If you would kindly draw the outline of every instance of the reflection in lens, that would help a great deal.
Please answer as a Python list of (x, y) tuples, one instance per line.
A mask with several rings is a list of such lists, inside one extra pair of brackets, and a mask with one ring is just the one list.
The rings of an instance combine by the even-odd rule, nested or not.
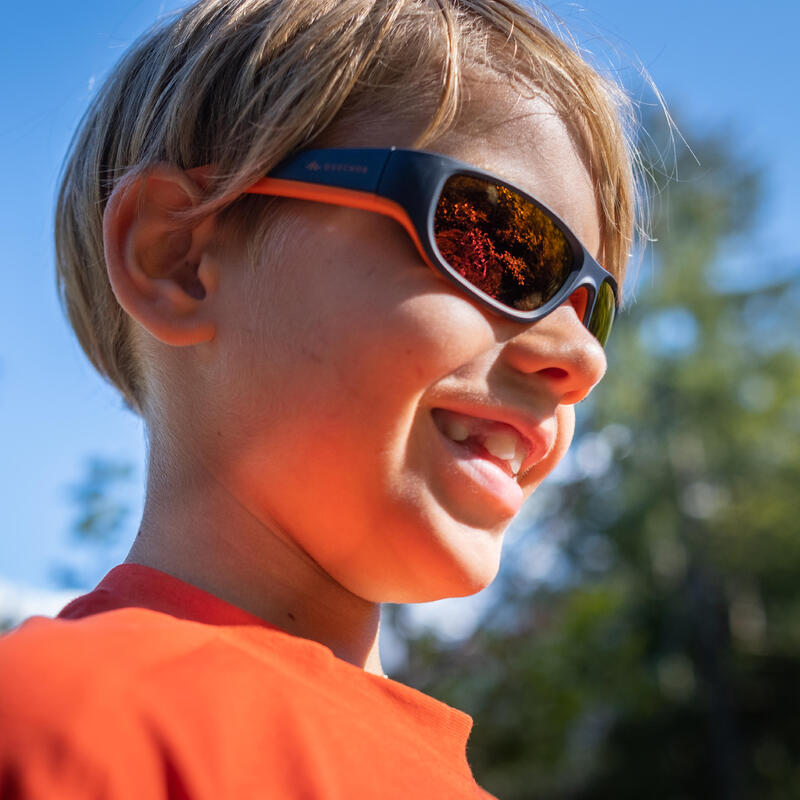
[(574, 264), (574, 253), (564, 234), (544, 211), (517, 193), (503, 186), (470, 176), (456, 175), (448, 179), (441, 193), (434, 219), (435, 240), (442, 257), (457, 272), (473, 285), (509, 307), (523, 311), (536, 310), (550, 300), (563, 285)]
[(607, 281), (603, 281), (599, 289), (597, 298), (591, 319), (589, 320), (588, 329), (599, 341), (601, 345), (605, 346), (611, 331), (615, 314), (615, 302), (613, 290)]
[(585, 320), (586, 315), (590, 302), (590, 292), (588, 287), (584, 285), (573, 291), (569, 298), (569, 301), (575, 310), (576, 314), (581, 321)]

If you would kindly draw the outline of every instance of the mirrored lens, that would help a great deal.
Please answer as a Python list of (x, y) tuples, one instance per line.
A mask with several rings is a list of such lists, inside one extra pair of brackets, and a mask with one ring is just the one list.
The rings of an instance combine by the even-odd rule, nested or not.
[(601, 345), (605, 346), (612, 328), (616, 308), (613, 290), (608, 282), (604, 281), (599, 288), (596, 302), (587, 328), (599, 341)]
[(471, 284), (510, 308), (523, 311), (535, 310), (550, 300), (564, 284), (573, 267), (574, 253), (564, 234), (546, 213), (519, 194), (503, 186), (472, 176), (454, 175), (446, 182), (438, 202), (434, 219), (434, 233), (437, 246), (445, 261)]

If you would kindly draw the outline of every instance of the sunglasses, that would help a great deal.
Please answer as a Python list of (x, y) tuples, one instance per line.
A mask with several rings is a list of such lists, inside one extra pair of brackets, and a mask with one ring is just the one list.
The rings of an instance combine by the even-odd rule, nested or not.
[(558, 216), (530, 195), (495, 176), (445, 156), (413, 149), (310, 149), (286, 160), (245, 192), (313, 201), (377, 212), (393, 218), (405, 228), (426, 264), (491, 311), (519, 322), (532, 323), (548, 315), (579, 290), (585, 291), (585, 305), (580, 309), (585, 327), (605, 346), (618, 308), (617, 284), (613, 276), (597, 262)]

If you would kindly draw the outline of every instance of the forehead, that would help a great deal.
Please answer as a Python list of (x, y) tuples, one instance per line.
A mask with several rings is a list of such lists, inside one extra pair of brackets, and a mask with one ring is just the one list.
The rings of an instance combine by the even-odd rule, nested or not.
[(584, 155), (570, 133), (567, 126), (542, 95), (523, 96), (505, 82), (494, 79), (473, 81), (458, 125), (437, 140), (430, 149), (447, 154), (494, 173), (518, 186), (548, 206), (565, 221), (591, 253), (597, 255), (600, 245), (600, 215), (596, 196)]
[[(486, 72), (465, 82), (465, 93), (459, 117), (447, 132), (423, 144), (424, 149), (444, 154), (491, 172), (531, 194), (550, 208), (563, 219), (590, 252), (597, 256), (600, 248), (600, 216), (596, 197), (585, 158), (564, 122), (542, 95), (526, 90), (526, 94), (498, 76)], [(415, 147), (427, 120), (393, 115), (337, 125), (327, 133), (320, 145), (331, 147), (388, 146)]]

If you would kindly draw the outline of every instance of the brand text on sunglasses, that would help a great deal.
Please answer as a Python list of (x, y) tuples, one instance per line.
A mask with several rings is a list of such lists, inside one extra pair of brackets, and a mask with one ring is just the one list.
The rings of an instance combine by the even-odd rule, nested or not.
[(370, 171), (367, 166), (360, 164), (334, 163), (326, 162), (321, 165), (316, 161), (312, 161), (306, 165), (306, 169), (313, 172), (317, 172), (321, 170), (335, 172), (349, 172), (362, 174), (366, 174)]

